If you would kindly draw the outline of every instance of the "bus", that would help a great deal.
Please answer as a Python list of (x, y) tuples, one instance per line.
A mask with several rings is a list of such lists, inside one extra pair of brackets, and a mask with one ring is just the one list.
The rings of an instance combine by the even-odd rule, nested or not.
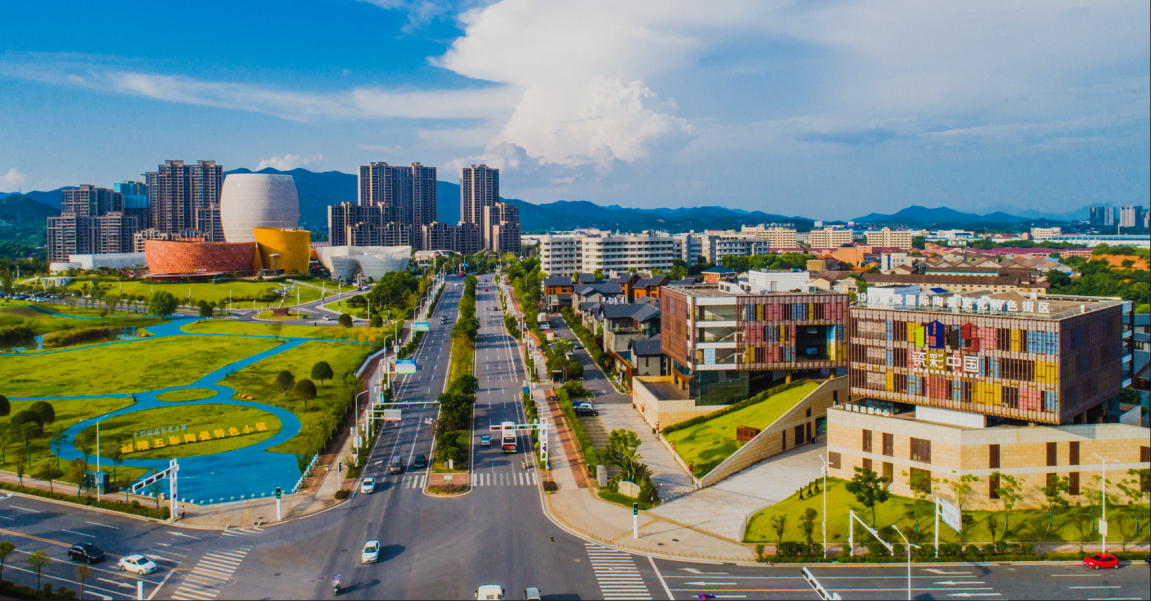
[(515, 423), (511, 421), (506, 421), (501, 423), (501, 435), (502, 441), (501, 448), (504, 453), (513, 453), (517, 452), (517, 437), (515, 427)]

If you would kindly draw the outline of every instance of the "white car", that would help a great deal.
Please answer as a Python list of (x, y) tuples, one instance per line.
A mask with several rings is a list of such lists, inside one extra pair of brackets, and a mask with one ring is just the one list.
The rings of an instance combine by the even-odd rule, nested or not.
[(130, 571), (141, 575), (150, 574), (156, 572), (158, 567), (153, 561), (142, 555), (135, 554), (121, 558), (118, 563), (118, 567), (123, 571)]
[(362, 563), (375, 563), (379, 560), (379, 556), (381, 547), (380, 542), (376, 540), (371, 540), (366, 543), (362, 553)]
[(361, 484), (360, 490), (361, 494), (370, 494), (374, 492), (375, 487), (376, 483), (374, 478), (369, 478), (364, 479)]

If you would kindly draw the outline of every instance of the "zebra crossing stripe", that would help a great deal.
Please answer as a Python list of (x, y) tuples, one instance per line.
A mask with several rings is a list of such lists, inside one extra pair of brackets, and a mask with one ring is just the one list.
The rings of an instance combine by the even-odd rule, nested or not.
[(605, 599), (651, 599), (651, 596), (636, 566), (632, 557), (628, 554), (595, 544), (584, 543), (594, 573), (601, 590), (601, 596)]
[(239, 549), (206, 553), (184, 578), (176, 592), (172, 595), (173, 599), (185, 601), (195, 600), (200, 601), (212, 601), (221, 591), (221, 587), (228, 582), (251, 548), (247, 547)]

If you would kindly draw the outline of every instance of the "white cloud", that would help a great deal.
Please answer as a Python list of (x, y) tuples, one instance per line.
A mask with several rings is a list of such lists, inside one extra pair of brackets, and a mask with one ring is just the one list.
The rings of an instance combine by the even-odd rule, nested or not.
[(16, 168), (12, 167), (5, 175), (0, 176), (0, 188), (3, 188), (9, 191), (15, 190), (23, 186), (27, 180), (27, 175), (20, 173)]
[(270, 167), (280, 171), (288, 171), (293, 169), (310, 167), (317, 164), (323, 160), (323, 154), (318, 154), (307, 158), (297, 154), (289, 154), (282, 157), (275, 156), (270, 159), (260, 161), (257, 171)]

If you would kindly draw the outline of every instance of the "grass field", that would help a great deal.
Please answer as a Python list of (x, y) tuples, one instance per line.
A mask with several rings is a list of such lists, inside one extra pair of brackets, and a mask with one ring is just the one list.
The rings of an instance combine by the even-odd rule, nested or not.
[[(99, 320), (79, 319), (49, 315), (31, 308), (28, 304), (5, 304), (0, 304), (0, 328), (4, 328), (23, 325), (33, 330), (36, 335), (41, 335), (49, 332), (80, 327), (89, 327), (100, 324)], [(104, 320), (108, 323), (112, 323), (118, 327), (143, 327), (160, 323), (157, 319), (137, 316), (131, 313), (117, 312), (112, 315), (119, 317), (133, 317), (129, 319)], [(77, 315), (88, 317), (99, 317), (99, 310), (69, 308), (62, 305), (39, 304), (39, 306), (50, 312)]]
[[(190, 333), (203, 333), (254, 336), (274, 336), (269, 324), (220, 320), (205, 320), (195, 322), (182, 327), (182, 331)], [(337, 326), (319, 326), (283, 325), (280, 336), (313, 338), (322, 339), (336, 339), (338, 335)]]
[(32, 354), (2, 358), (4, 369), (0, 371), (0, 390), (7, 397), (39, 397), (126, 393), (137, 392), (191, 383), (205, 374), (242, 358), (273, 348), (279, 343), (271, 339), (232, 337), (192, 337), (179, 336), (149, 339), (77, 350), (58, 354)]
[[(257, 402), (284, 408), (294, 412), (300, 419), (303, 433), (317, 425), (326, 414), (324, 410), (331, 404), (337, 402), (338, 385), (330, 380), (323, 384), (316, 382), (318, 397), (307, 403), (307, 410), (303, 403), (281, 393), (275, 386), (275, 378), (280, 371), (285, 369), (291, 372), (297, 380), (310, 377), (312, 366), (319, 361), (327, 361), (338, 378), (347, 371), (354, 371), (372, 351), (372, 347), (366, 346), (317, 340), (305, 343), (293, 349), (266, 359), (241, 370), (226, 378), (221, 384), (234, 388), (238, 393), (251, 396)], [(298, 436), (270, 450), (276, 452), (294, 453), (298, 451)]]
[[(104, 289), (111, 293), (119, 294), (121, 290), (123, 294), (150, 296), (155, 291), (167, 291), (177, 298), (182, 304), (186, 304), (190, 295), (194, 302), (202, 300), (214, 303), (222, 300), (227, 301), (230, 296), (238, 308), (250, 308), (252, 299), (262, 299), (269, 292), (283, 288), (279, 282), (238, 280), (221, 283), (161, 284), (152, 284), (140, 281), (112, 282), (98, 282)], [(304, 303), (320, 299), (320, 291), (307, 286), (297, 286), (288, 296), (287, 305), (296, 305), (296, 289), (300, 292), (299, 301)], [(73, 280), (66, 288), (86, 290), (88, 286), (88, 280)], [(246, 305), (241, 305), (239, 301), (246, 301)]]
[[(57, 460), (49, 448), (50, 441), (58, 434), (75, 424), (99, 415), (133, 405), (135, 401), (125, 396), (107, 398), (58, 400), (49, 401), (55, 410), (56, 422), (46, 425), (42, 435), (31, 439), (31, 466), (26, 475), (33, 475), (50, 465), (56, 465)], [(18, 444), (3, 436), (0, 441), (3, 445), (3, 455), (0, 468), (6, 471), (16, 472), (15, 455)], [(0, 417), (0, 428), (6, 425), (11, 416), (31, 406), (32, 401), (12, 401), (10, 416)], [(143, 474), (146, 470), (133, 468), (125, 472), (133, 478)], [(67, 467), (61, 462), (61, 468)], [(124, 475), (123, 469), (119, 475)]]
[(667, 440), (675, 444), (676, 451), (685, 462), (694, 462), (694, 474), (698, 477), (704, 476), (744, 444), (736, 442), (736, 426), (749, 426), (763, 430), (816, 388), (818, 384), (809, 382), (773, 396), (761, 402), (691, 427), (666, 434)]
[(214, 390), (192, 388), (194, 389), (183, 389), (165, 392), (156, 396), (157, 400), (168, 402), (181, 402), (201, 400), (213, 397), (217, 394)]
[[(1091, 523), (1098, 516), (1090, 517), (1088, 507), (1073, 507), (1069, 511), (1056, 513), (1052, 535), (1047, 534), (1048, 512), (1032, 510), (1011, 512), (1011, 533), (1006, 537), (1009, 541), (1032, 542), (1053, 541), (1078, 542), (1082, 540), (1098, 542), (1100, 538), (1091, 535)], [(799, 518), (808, 507), (822, 513), (823, 497), (817, 493), (800, 501), (798, 493), (753, 515), (747, 525), (745, 542), (776, 543), (776, 535), (771, 525), (774, 515), (787, 515), (784, 541), (804, 541)], [(876, 521), (881, 536), (889, 543), (902, 541), (899, 536), (890, 526), (895, 523), (910, 538), (921, 543), (934, 541), (934, 525), (931, 502), (921, 502), (919, 509), (919, 533), (915, 533), (913, 499), (893, 495), (888, 502), (876, 507)], [(828, 478), (828, 516), (827, 529), (828, 543), (838, 545), (848, 542), (848, 510), (854, 510), (857, 516), (867, 522), (871, 521), (870, 511), (855, 501), (854, 496), (846, 490), (846, 481)], [(1149, 505), (1143, 504), (1128, 506), (1109, 506), (1108, 519), (1111, 530), (1108, 538), (1115, 542), (1121, 539), (1147, 541), (1151, 529), (1147, 528)], [(965, 517), (970, 516), (972, 523), (966, 527), (964, 541), (982, 543), (993, 541), (990, 526), (993, 520), (997, 527), (995, 541), (1003, 537), (1004, 512), (964, 511)], [(960, 542), (960, 536), (948, 526), (941, 525), (940, 542)], [(865, 543), (869, 536), (856, 527), (856, 544)], [(815, 519), (815, 541), (820, 542), (820, 518)], [(1142, 529), (1140, 535), (1135, 535), (1135, 518), (1141, 516)], [(1085, 533), (1081, 534), (1076, 526), (1077, 521), (1085, 525)]]
[[(217, 429), (223, 429), (227, 437), (192, 444), (186, 443), (127, 454), (125, 458), (156, 459), (179, 458), (218, 453), (248, 446), (272, 437), (281, 430), (281, 422), (272, 414), (249, 407), (220, 404), (198, 404), (194, 405), (166, 407), (130, 413), (101, 420), (100, 430), (102, 454), (107, 457), (123, 444), (135, 441), (147, 441), (151, 448), (157, 438), (168, 444), (170, 434), (134, 438), (132, 433), (150, 428), (187, 426), (186, 433), (197, 434), (206, 431), (210, 433)], [(257, 431), (256, 423), (263, 423), (267, 431)], [(241, 434), (234, 436), (229, 435), (230, 428), (235, 428)], [(249, 434), (241, 433), (246, 425), (253, 432)], [(93, 426), (84, 431), (95, 431)]]

